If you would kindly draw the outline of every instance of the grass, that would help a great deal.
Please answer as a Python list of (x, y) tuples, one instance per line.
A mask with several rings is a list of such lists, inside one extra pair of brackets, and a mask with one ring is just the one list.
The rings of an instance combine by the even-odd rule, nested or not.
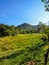
[[(44, 34), (19, 34), (15, 36), (9, 36), (2, 38), (0, 38), (0, 65), (21, 65), (19, 64), (24, 65), (26, 65), (26, 62), (33, 61), (35, 60), (36, 61), (40, 64), (42, 65), (43, 62), (44, 64), (44, 54), (45, 54), (48, 47), (47, 42), (46, 44), (47, 39), (47, 36)], [(43, 39), (43, 37), (46, 38), (46, 40)], [(49, 65), (49, 63), (47, 64)]]

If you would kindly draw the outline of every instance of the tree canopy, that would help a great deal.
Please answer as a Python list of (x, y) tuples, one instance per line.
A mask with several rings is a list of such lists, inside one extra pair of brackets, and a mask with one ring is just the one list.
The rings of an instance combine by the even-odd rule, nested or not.
[(49, 11), (49, 0), (41, 0), (44, 4), (45, 10), (48, 11)]
[[(39, 33), (45, 33), (49, 36), (48, 32), (49, 32), (48, 26), (44, 24), (42, 24), (40, 23), (39, 25), (35, 26), (31, 29), (30, 29), (26, 26), (23, 28), (24, 27), (20, 28), (19, 28), (13, 25), (9, 26), (10, 25), (0, 24), (0, 37), (5, 36), (13, 36), (17, 34), (26, 34)], [(22, 26), (22, 25), (21, 24), (21, 26)], [(30, 27), (30, 26), (29, 25), (29, 27)]]

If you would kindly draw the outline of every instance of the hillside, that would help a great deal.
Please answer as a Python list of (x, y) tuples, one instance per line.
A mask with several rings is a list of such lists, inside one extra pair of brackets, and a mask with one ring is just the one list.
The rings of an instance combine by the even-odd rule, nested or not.
[[(43, 65), (44, 61), (44, 55), (48, 47), (47, 42), (46, 44), (47, 38), (48, 37), (44, 34), (26, 34), (22, 35), (24, 34), (19, 35), (21, 34), (14, 36), (9, 36), (2, 38), (0, 38), (0, 65), (26, 65), (27, 62), (34, 61), (38, 62), (38, 64), (36, 65), (41, 65), (42, 64)], [(48, 65), (49, 65), (49, 64), (48, 63)]]
[(37, 29), (38, 27), (38, 25), (32, 25), (27, 23), (23, 23), (23, 24), (17, 26), (18, 28), (28, 30)]
[(23, 23), (23, 24), (17, 26), (13, 25), (9, 26), (11, 25), (0, 24), (0, 37), (1, 37), (5, 36), (3, 37), (8, 36), (15, 36), (17, 34), (26, 34), (39, 33), (45, 33), (47, 31), (48, 27), (47, 25), (42, 25), (44, 24), (38, 25), (31, 25), (27, 23)]

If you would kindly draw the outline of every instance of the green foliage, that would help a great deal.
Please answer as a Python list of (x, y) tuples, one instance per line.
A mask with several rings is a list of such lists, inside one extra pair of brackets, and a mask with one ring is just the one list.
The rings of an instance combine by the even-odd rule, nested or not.
[(47, 0), (42, 0), (40, 1), (45, 2)]
[(3, 25), (5, 24), (0, 24), (0, 37), (5, 36), (13, 36), (17, 34), (18, 32), (16, 27), (12, 25), (13, 26)]
[(48, 11), (49, 11), (49, 0), (41, 0), (44, 4), (45, 10)]
[[(8, 36), (3, 38), (0, 38), (0, 65), (26, 65), (26, 63), (31, 61), (35, 61), (38, 62), (38, 65), (41, 65), (41, 63), (44, 63), (44, 55), (48, 47), (48, 45), (47, 45), (46, 41), (47, 41), (47, 35), (44, 34), (24, 34), (24, 35), (23, 34), (19, 34), (15, 36)], [(42, 65), (43, 65), (43, 64)]]
[(0, 24), (0, 37), (7, 36), (15, 36), (17, 34), (26, 34), (39, 33), (43, 33), (47, 30), (45, 29), (48, 29), (48, 26), (45, 25), (40, 22), (40, 24), (36, 26), (34, 26), (27, 24), (26, 23), (16, 27), (14, 25), (8, 26), (9, 25)]
[(49, 28), (45, 29), (45, 34), (47, 34), (48, 38), (48, 42), (49, 40)]

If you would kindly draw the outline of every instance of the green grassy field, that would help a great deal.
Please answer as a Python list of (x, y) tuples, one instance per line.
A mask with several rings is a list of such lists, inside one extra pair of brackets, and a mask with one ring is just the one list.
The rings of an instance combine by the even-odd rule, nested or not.
[[(20, 35), (13, 36), (9, 36), (2, 38), (0, 38), (0, 65), (26, 65), (26, 62), (34, 61), (38, 62), (37, 65), (43, 65), (44, 61), (44, 54), (45, 54), (48, 47), (47, 42), (47, 36), (44, 34), (18, 34)], [(47, 64), (49, 65), (49, 63)]]

